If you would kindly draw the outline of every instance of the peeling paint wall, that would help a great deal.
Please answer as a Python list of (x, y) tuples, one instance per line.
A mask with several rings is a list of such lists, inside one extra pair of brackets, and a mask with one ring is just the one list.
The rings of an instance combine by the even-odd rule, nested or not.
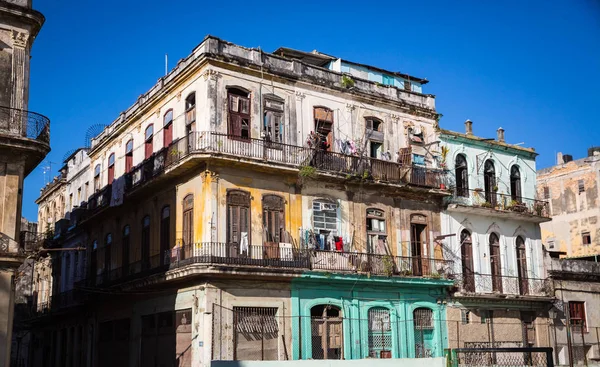
[[(539, 195), (544, 195), (545, 189), (549, 194), (550, 208), (552, 216), (552, 221), (541, 225), (542, 235), (542, 240), (547, 247), (554, 246), (549, 250), (566, 252), (568, 256), (578, 256), (600, 254), (600, 200), (599, 196), (600, 166), (599, 160), (589, 157), (538, 171), (537, 188)], [(584, 245), (582, 235), (585, 231), (591, 235), (591, 244)], [(580, 180), (583, 184), (583, 191), (580, 192), (579, 186)]]

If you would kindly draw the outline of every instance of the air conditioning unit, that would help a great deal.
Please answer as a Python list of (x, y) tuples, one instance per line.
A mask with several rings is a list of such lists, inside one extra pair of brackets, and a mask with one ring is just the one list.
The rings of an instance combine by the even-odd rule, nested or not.
[(332, 203), (321, 203), (321, 210), (324, 211), (336, 211), (337, 209), (337, 205)]

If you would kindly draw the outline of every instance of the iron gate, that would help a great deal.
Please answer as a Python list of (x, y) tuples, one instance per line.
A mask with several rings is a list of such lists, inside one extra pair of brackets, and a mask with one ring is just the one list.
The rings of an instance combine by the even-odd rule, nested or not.
[(452, 349), (448, 355), (451, 363), (449, 365), (453, 367), (490, 366), (524, 366), (547, 367), (554, 367), (553, 354), (553, 348), (548, 348), (531, 347), (527, 348), (464, 348)]

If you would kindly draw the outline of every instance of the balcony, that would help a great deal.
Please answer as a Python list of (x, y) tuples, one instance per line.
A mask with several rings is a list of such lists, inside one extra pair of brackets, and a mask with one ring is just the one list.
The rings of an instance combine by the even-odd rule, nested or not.
[(509, 194), (494, 193), (487, 194), (483, 191), (479, 189), (473, 190), (455, 188), (452, 196), (446, 199), (448, 206), (448, 211), (462, 212), (497, 217), (502, 217), (509, 218), (517, 216), (521, 220), (538, 223), (550, 221), (549, 202), (523, 197), (517, 197), (516, 200)]
[(273, 142), (260, 139), (242, 138), (214, 132), (192, 132), (188, 136), (173, 143), (165, 159), (167, 167), (183, 159), (192, 154), (209, 154), (237, 160), (247, 160), (261, 164), (283, 166), (299, 170), (301, 175), (312, 175), (318, 172), (340, 177), (347, 180), (362, 180), (400, 185), (411, 185), (426, 188), (439, 189), (445, 187), (446, 179), (445, 171), (430, 168), (411, 165), (407, 166), (392, 161), (388, 161), (367, 157), (356, 156)]
[(408, 257), (349, 252), (321, 251), (295, 248), (274, 243), (259, 245), (240, 246), (236, 243), (226, 243), (208, 242), (174, 248), (162, 254), (157, 254), (119, 268), (102, 271), (94, 276), (88, 284), (97, 286), (110, 285), (190, 265), (216, 265), (252, 268), (266, 272), (275, 270), (279, 272), (318, 271), (333, 273), (368, 273), (372, 275), (387, 276), (415, 277), (437, 279), (447, 279), (452, 276), (453, 261), (426, 258)]
[(515, 276), (511, 276), (483, 274), (454, 274), (455, 286), (459, 289), (455, 295), (456, 297), (468, 297), (505, 298), (508, 296), (552, 297), (551, 283), (546, 279), (532, 278), (524, 278)]
[(8, 147), (14, 152), (14, 148), (19, 150), (26, 156), (25, 171), (26, 176), (46, 155), (50, 149), (50, 122), (48, 118), (40, 114), (24, 110), (0, 106), (0, 136), (2, 139), (2, 145)]

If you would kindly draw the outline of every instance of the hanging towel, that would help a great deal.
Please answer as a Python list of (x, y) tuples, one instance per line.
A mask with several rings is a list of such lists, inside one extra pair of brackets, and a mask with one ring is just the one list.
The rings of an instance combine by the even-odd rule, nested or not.
[(333, 251), (335, 248), (335, 242), (334, 238), (333, 233), (330, 232), (327, 237), (327, 245), (326, 249), (329, 250)]
[(343, 241), (341, 237), (335, 237), (335, 247), (336, 251), (343, 251)]
[(248, 253), (248, 233), (246, 232), (241, 232), (240, 249), (240, 254)]
[(111, 207), (116, 206), (122, 205), (123, 203), (123, 198), (125, 187), (125, 178), (124, 174), (113, 181), (112, 186), (112, 191), (111, 195), (110, 204)]

